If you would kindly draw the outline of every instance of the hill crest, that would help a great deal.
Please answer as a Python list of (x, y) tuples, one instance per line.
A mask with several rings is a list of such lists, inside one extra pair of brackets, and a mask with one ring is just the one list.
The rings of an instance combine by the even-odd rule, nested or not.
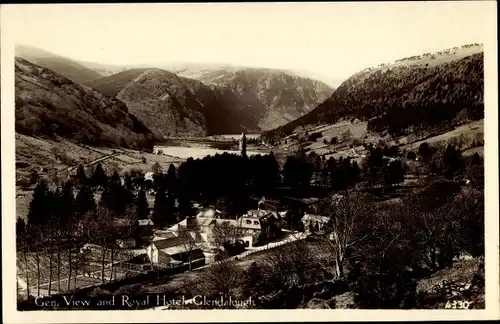
[(57, 73), (21, 58), (15, 58), (15, 108), (16, 132), (27, 135), (34, 136), (63, 137), (79, 143), (97, 146), (140, 148), (151, 148), (152, 135), (148, 128), (133, 116), (129, 111), (124, 103), (116, 99), (110, 98), (89, 87), (83, 86)]
[(342, 118), (357, 118), (369, 121), (369, 130), (377, 132), (387, 131), (392, 134), (400, 134), (412, 132), (442, 123), (448, 123), (455, 119), (468, 120), (482, 119), (483, 113), (484, 71), (482, 46), (477, 43), (446, 50), (433, 54), (425, 54), (403, 59), (391, 64), (382, 64), (374, 68), (368, 68), (354, 74), (340, 85), (329, 98), (307, 114), (286, 125), (267, 132), (266, 137), (281, 137), (291, 134), (296, 127), (319, 123), (331, 124)]

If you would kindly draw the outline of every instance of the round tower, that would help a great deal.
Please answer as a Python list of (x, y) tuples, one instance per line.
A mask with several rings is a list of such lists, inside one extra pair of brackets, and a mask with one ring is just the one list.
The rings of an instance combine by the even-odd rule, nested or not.
[(243, 157), (246, 157), (246, 136), (245, 132), (242, 132), (242, 133), (239, 140), (239, 146), (240, 152)]

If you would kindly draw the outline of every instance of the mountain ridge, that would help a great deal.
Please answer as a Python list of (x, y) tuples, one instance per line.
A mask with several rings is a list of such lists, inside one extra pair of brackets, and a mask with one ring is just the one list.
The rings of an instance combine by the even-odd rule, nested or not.
[(15, 45), (15, 57), (20, 57), (30, 62), (58, 73), (73, 81), (81, 84), (102, 77), (102, 75), (95, 70), (91, 69), (75, 60), (38, 48), (26, 45)]
[[(206, 84), (227, 88), (237, 93), (254, 107), (253, 113), (259, 120), (259, 127), (265, 130), (271, 129), (277, 125), (281, 125), (303, 115), (327, 98), (334, 90), (323, 82), (298, 76), (288, 71), (265, 68), (243, 68), (235, 67), (228, 70), (205, 70), (198, 75), (188, 74)], [(180, 72), (179, 75), (185, 75), (187, 72)]]
[[(322, 81), (305, 78), (283, 69), (259, 68), (252, 68), (227, 64), (187, 64), (182, 67), (174, 63), (127, 66), (94, 63), (75, 60), (30, 46), (18, 45), (15, 52), (27, 60), (52, 70), (78, 83), (88, 85), (111, 97), (115, 97), (124, 87), (125, 83), (132, 82), (138, 71), (144, 72), (156, 69), (172, 72), (178, 75), (195, 96), (204, 97), (202, 104), (196, 103), (192, 108), (197, 111), (201, 111), (206, 121), (192, 115), (194, 119), (180, 120), (170, 126), (188, 136), (190, 128), (196, 136), (204, 132), (208, 135), (230, 133), (238, 133), (242, 131), (258, 132), (279, 126), (304, 114), (321, 102), (334, 90)], [(137, 111), (146, 120), (152, 117), (147, 117), (132, 96), (124, 96), (127, 104), (133, 106), (132, 111)], [(159, 132), (156, 125), (156, 135), (160, 137), (169, 136), (172, 132)], [(186, 110), (180, 108), (181, 102), (172, 102), (170, 106), (176, 106), (175, 111)], [(120, 74), (118, 78), (123, 78), (118, 85), (114, 80), (116, 74)], [(170, 74), (167, 83), (177, 78)], [(199, 81), (207, 87), (203, 87), (190, 79)], [(114, 83), (114, 91), (106, 82)], [(149, 106), (153, 109), (157, 109), (159, 105)], [(158, 115), (159, 110), (149, 115)], [(211, 78), (215, 74), (219, 80)], [(172, 116), (182, 117), (178, 113)], [(245, 91), (242, 87), (249, 87)], [(180, 125), (186, 123), (186, 127)]]
[(342, 118), (355, 118), (369, 120), (369, 130), (379, 132), (386, 131), (395, 135), (422, 129), (434, 124), (445, 123), (457, 118), (476, 120), (482, 118), (484, 109), (483, 97), (484, 87), (483, 47), (478, 44), (468, 44), (432, 54), (428, 53), (398, 60), (391, 64), (382, 64), (377, 67), (368, 68), (354, 74), (340, 85), (331, 96), (310, 112), (287, 124), (266, 132), (264, 135), (269, 138), (283, 137), (292, 133), (297, 127), (320, 123), (331, 124)]
[(51, 138), (62, 137), (84, 144), (99, 146), (122, 147), (140, 149), (152, 149), (152, 135), (149, 129), (131, 114), (124, 103), (116, 99), (108, 97), (89, 87), (81, 85), (62, 75), (21, 58), (15, 58), (15, 108), (16, 132), (32, 136), (47, 136)]
[(125, 102), (131, 111), (148, 126), (158, 138), (162, 138), (174, 135), (188, 135), (201, 136), (222, 133), (238, 133), (245, 130), (250, 131), (256, 129), (255, 125), (240, 123), (235, 115), (226, 109), (210, 88), (199, 81), (181, 77), (171, 72), (157, 68), (141, 68), (122, 72), (103, 78), (89, 82), (88, 85), (101, 92)]

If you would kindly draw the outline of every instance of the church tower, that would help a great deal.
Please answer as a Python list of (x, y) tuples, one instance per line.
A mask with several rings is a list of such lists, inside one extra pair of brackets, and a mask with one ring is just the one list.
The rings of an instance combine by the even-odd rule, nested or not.
[(246, 137), (245, 132), (242, 132), (241, 136), (239, 140), (239, 147), (241, 155), (241, 156), (246, 157)]

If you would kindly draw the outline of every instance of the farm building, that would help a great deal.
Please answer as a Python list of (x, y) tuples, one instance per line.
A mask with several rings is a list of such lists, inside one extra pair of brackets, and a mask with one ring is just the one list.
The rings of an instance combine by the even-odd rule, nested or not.
[(257, 209), (259, 210), (251, 210), (237, 220), (237, 227), (243, 230), (247, 234), (242, 239), (248, 246), (252, 246), (259, 242), (265, 242), (277, 236), (281, 231), (280, 220), (277, 213), (266, 210)]
[(206, 259), (200, 247), (196, 247), (191, 249), (185, 245), (181, 239), (175, 236), (165, 239), (157, 239), (150, 244), (147, 249), (147, 255), (153, 264), (173, 265), (177, 265), (181, 263), (186, 262), (191, 258), (192, 261), (202, 260)]
[(326, 225), (330, 221), (330, 217), (324, 216), (319, 215), (309, 214), (306, 213), (302, 218), (301, 220), (304, 226), (305, 232), (307, 233), (316, 232), (320, 232)]

